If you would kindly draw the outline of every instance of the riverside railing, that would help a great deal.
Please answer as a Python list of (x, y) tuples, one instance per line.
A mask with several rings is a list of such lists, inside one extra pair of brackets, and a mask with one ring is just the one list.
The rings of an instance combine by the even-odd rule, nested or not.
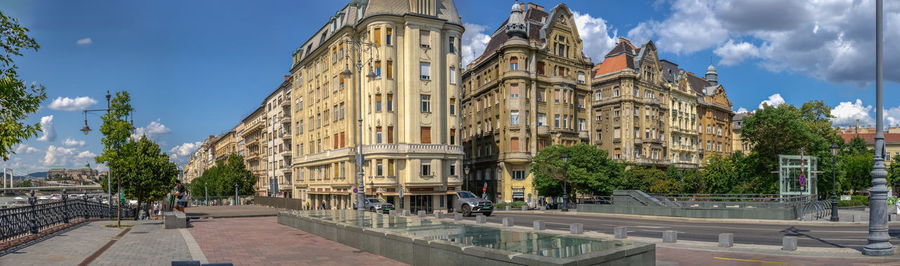
[[(114, 209), (103, 203), (89, 200), (89, 197), (71, 198), (64, 191), (60, 200), (39, 203), (32, 190), (28, 199), (28, 205), (0, 209), (0, 247), (5, 247), (7, 243), (33, 235), (38, 235), (49, 229), (68, 224), (75, 224), (92, 219), (115, 217), (116, 213)], [(131, 210), (123, 208), (122, 217), (128, 217), (133, 215)]]

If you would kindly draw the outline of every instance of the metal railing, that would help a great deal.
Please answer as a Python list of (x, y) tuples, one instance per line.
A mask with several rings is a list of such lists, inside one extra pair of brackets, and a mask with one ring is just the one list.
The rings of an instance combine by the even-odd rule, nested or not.
[[(107, 218), (116, 216), (115, 209), (111, 208), (107, 204), (91, 200), (87, 197), (77, 198), (69, 198), (67, 194), (63, 194), (61, 200), (39, 203), (32, 190), (27, 205), (0, 209), (0, 245), (31, 235), (37, 235), (46, 230), (61, 225), (78, 223), (97, 218)], [(123, 208), (122, 217), (134, 217), (131, 209)]]
[(818, 220), (826, 218), (830, 218), (832, 209), (832, 200), (827, 200), (812, 201), (805, 204), (801, 205), (796, 208), (797, 215), (797, 219), (804, 221)]

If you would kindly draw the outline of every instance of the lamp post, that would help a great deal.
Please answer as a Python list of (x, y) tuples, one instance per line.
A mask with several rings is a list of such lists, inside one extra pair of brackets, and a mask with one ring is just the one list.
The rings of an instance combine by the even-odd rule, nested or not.
[[(366, 211), (364, 199), (365, 195), (363, 162), (364, 162), (362, 146), (363, 119), (362, 106), (363, 108), (362, 85), (362, 75), (361, 75), (364, 64), (362, 60), (363, 49), (368, 50), (370, 55), (372, 51), (376, 51), (372, 43), (361, 41), (363, 40), (345, 40), (344, 42), (349, 44), (350, 50), (355, 52), (356, 58), (355, 64), (357, 76), (356, 88), (357, 96), (357, 134), (356, 153), (357, 183), (357, 211)], [(350, 67), (345, 65), (345, 69), (340, 74), (349, 79), (353, 77), (353, 73)], [(370, 70), (366, 77), (371, 79), (376, 77), (375, 73), (371, 71), (371, 65)], [(370, 56), (365, 63), (370, 65), (374, 59)], [(401, 196), (401, 201), (404, 201)], [(352, 58), (347, 61), (355, 59)]]
[(836, 181), (836, 170), (837, 166), (836, 163), (836, 159), (838, 152), (840, 148), (837, 143), (833, 143), (830, 148), (832, 155), (832, 161), (833, 189), (831, 201), (831, 217), (830, 221), (834, 222), (838, 222), (839, 220), (837, 201), (838, 194), (836, 186), (837, 182)]
[(894, 254), (894, 247), (890, 242), (889, 227), (887, 221), (887, 205), (886, 201), (888, 192), (886, 185), (886, 173), (884, 161), (884, 153), (883, 110), (883, 0), (876, 0), (876, 132), (874, 142), (874, 165), (871, 175), (872, 188), (870, 190), (868, 243), (863, 249), (862, 254), (872, 256), (888, 256)]
[(561, 157), (562, 158), (564, 163), (563, 170), (563, 188), (562, 186), (563, 192), (563, 205), (561, 211), (564, 212), (568, 212), (567, 188), (567, 178), (568, 180), (567, 172), (569, 155), (567, 153), (563, 153)]
[[(83, 110), (84, 120), (83, 128), (79, 130), (85, 135), (87, 135), (93, 130), (88, 126), (87, 115), (90, 112), (100, 112), (104, 111), (108, 114), (111, 110), (111, 95), (107, 89), (105, 97), (107, 102), (107, 109), (87, 109)], [(107, 184), (108, 208), (112, 210), (112, 205), (113, 201), (111, 189), (111, 181), (113, 174), (113, 170), (111, 166), (107, 175)], [(121, 215), (121, 208), (117, 208), (117, 222), (120, 227)], [(117, 193), (121, 193), (121, 184), (118, 184), (118, 188)]]
[(467, 185), (469, 178), (470, 171), (470, 167), (467, 165), (464, 169), (465, 174), (464, 181), (464, 186), (463, 190), (465, 191), (469, 191), (468, 185)]

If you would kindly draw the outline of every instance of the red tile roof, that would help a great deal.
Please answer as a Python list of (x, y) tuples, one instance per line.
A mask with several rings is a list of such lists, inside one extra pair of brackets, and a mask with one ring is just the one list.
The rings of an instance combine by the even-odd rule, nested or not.
[[(874, 137), (875, 133), (862, 133), (858, 134), (850, 132), (852, 133), (842, 133), (838, 135), (846, 142), (849, 142), (858, 135), (861, 138), (866, 141), (866, 143), (870, 144), (874, 143)], [(900, 133), (889, 133), (885, 132), (885, 141), (889, 143), (900, 143)]]
[(596, 69), (594, 73), (594, 77), (601, 75), (621, 70), (628, 68), (633, 68), (633, 57), (629, 54), (624, 53), (611, 57), (607, 57)]

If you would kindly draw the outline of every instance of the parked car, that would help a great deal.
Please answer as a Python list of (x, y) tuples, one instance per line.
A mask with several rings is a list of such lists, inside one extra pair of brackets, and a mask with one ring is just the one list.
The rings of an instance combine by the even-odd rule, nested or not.
[(453, 207), (456, 212), (461, 212), (465, 216), (470, 216), (474, 213), (481, 213), (486, 216), (490, 216), (493, 211), (493, 205), (491, 201), (486, 199), (481, 198), (470, 192), (466, 191), (460, 191), (455, 194), (456, 198), (453, 202)]
[(376, 212), (380, 210), (385, 211), (389, 211), (394, 209), (393, 205), (390, 203), (386, 203), (382, 202), (378, 199), (372, 198), (369, 198), (365, 199), (365, 206), (367, 210), (374, 212)]

